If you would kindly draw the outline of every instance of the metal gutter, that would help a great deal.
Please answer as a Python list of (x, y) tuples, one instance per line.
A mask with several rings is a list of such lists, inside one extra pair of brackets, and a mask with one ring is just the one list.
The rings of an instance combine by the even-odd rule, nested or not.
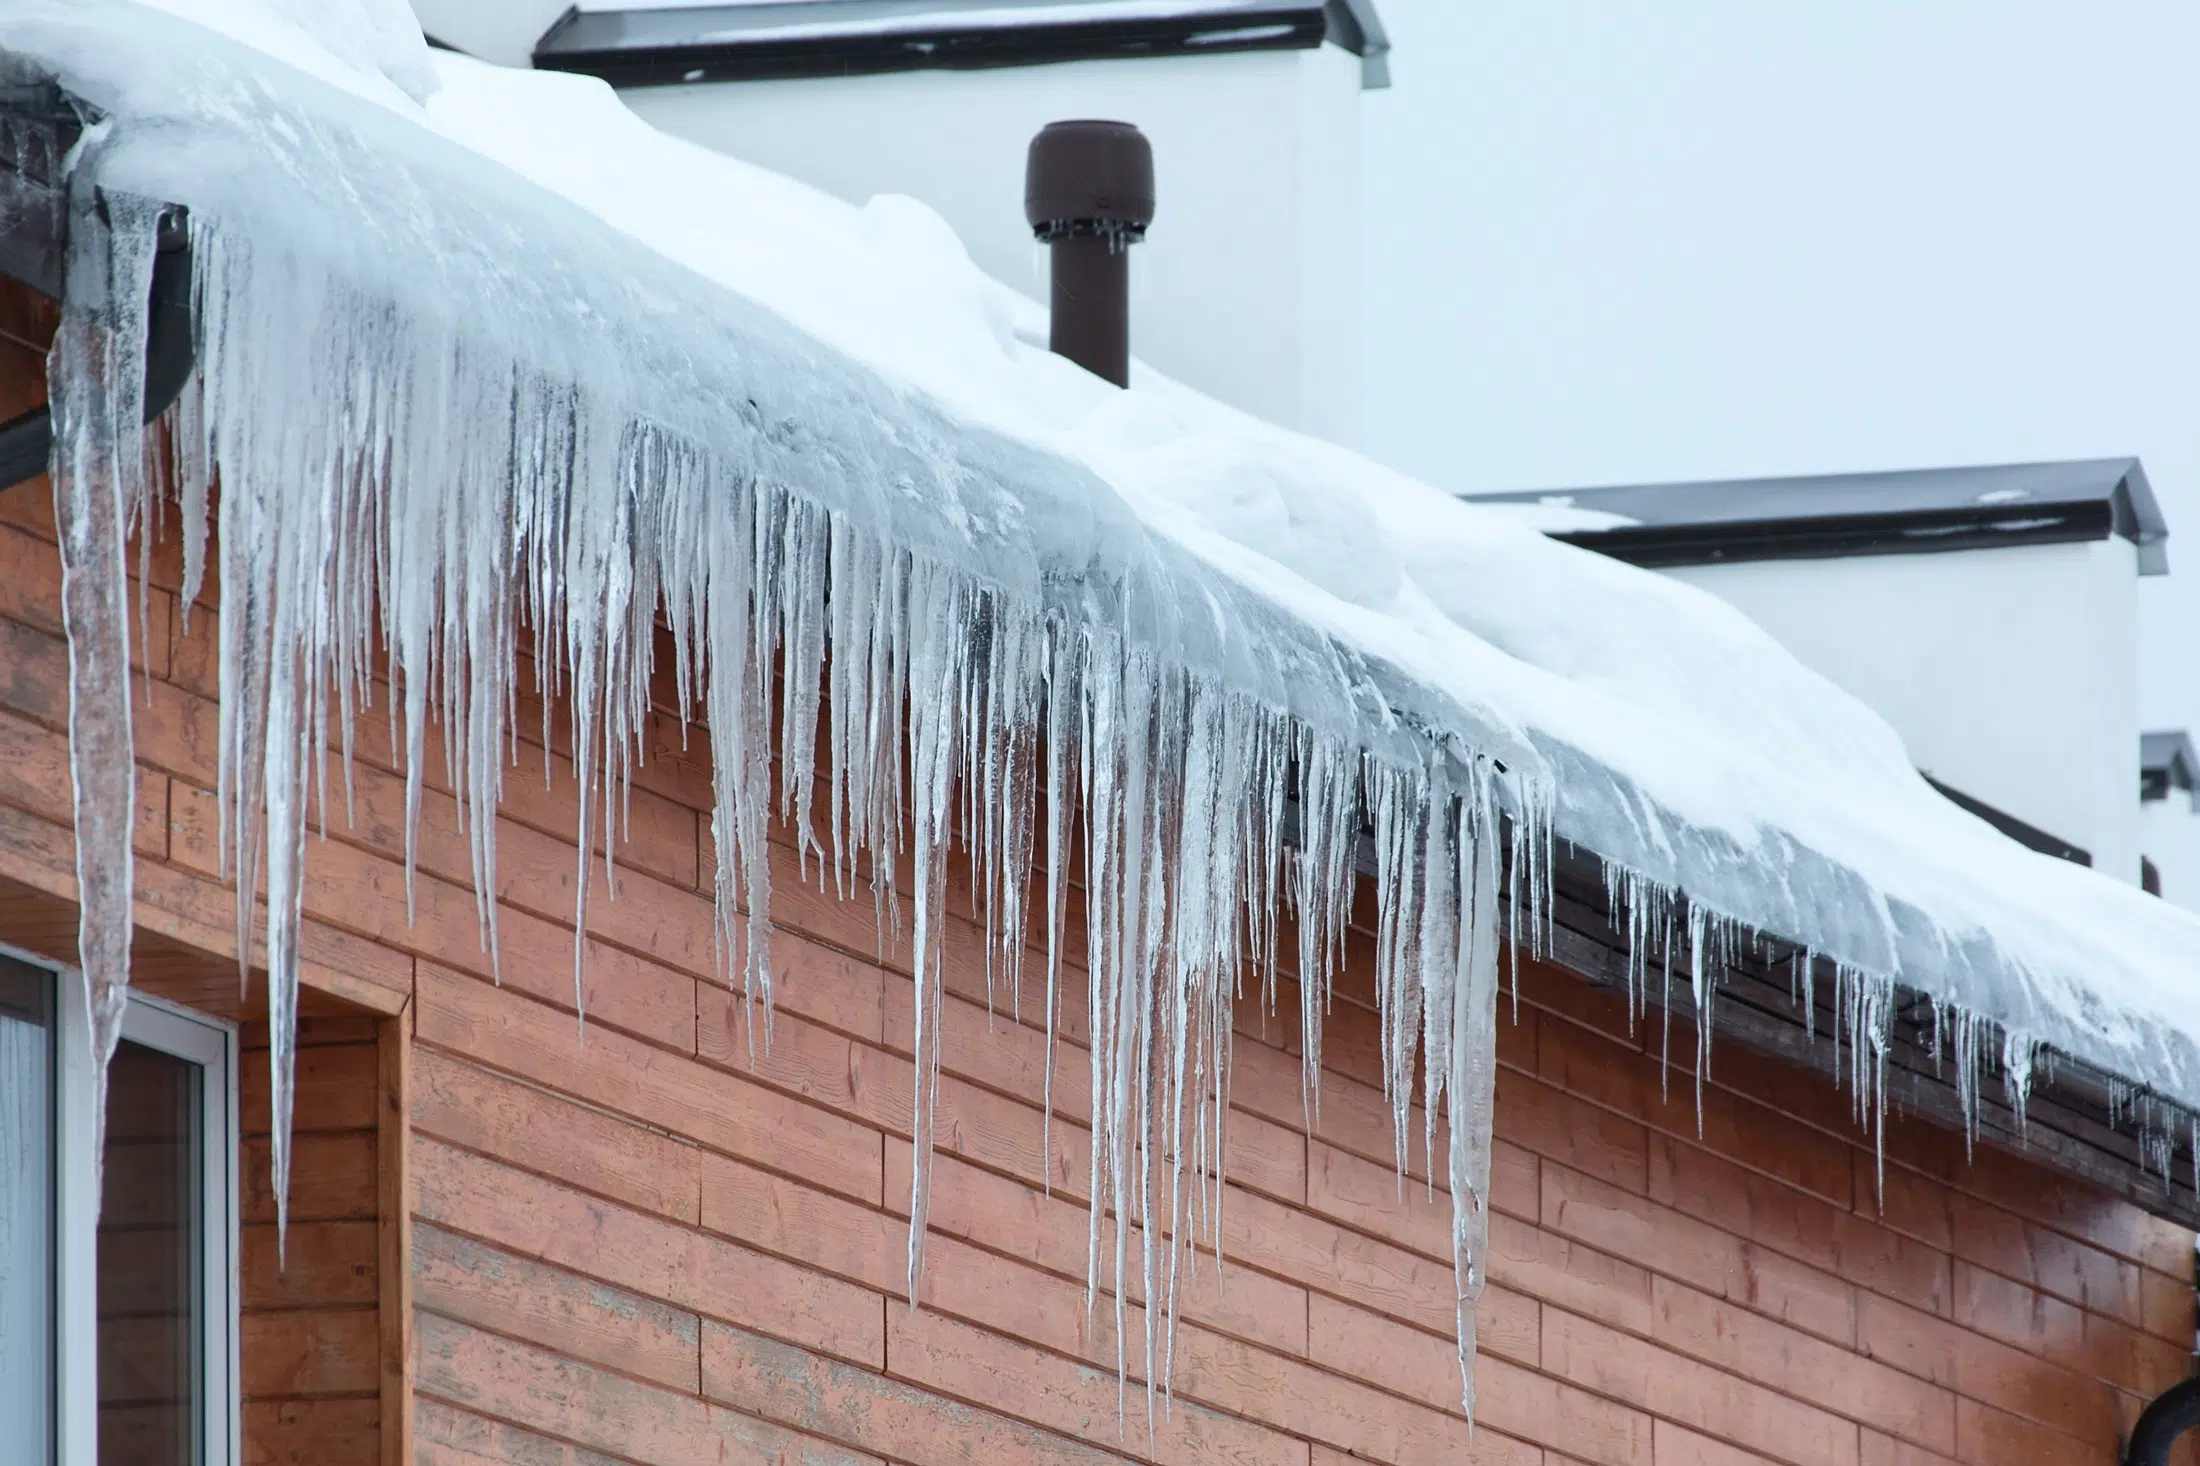
[[(69, 220), (66, 155), (81, 135), (84, 120), (73, 103), (50, 83), (0, 85), (0, 274), (53, 301), (63, 300)], [(185, 210), (172, 206), (160, 216), (150, 292), (144, 390), (144, 420), (153, 421), (175, 401), (196, 363), (192, 307), (193, 269)], [(0, 425), (0, 493), (48, 471), (53, 438), (51, 406), (45, 403)]]

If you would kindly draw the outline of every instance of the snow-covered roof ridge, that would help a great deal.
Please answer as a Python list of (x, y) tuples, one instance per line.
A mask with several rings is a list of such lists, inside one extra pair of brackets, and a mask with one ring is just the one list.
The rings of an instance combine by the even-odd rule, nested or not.
[[(201, 250), (203, 362), (179, 424), (186, 534), (203, 534), (208, 475), (220, 471), (224, 811), (248, 879), (265, 849), (270, 963), (279, 995), (295, 935), (300, 853), (319, 708), (358, 685), (379, 635), (408, 694), (404, 722), (418, 770), (432, 692), (471, 806), (479, 886), (492, 891), (511, 646), (523, 626), (560, 670), (582, 777), (615, 788), (647, 706), (651, 615), (661, 604), (677, 641), (681, 688), (705, 709), (717, 785), (721, 920), (749, 922), (749, 992), (766, 992), (762, 828), (775, 730), (804, 828), (845, 868), (858, 849), (891, 870), (905, 806), (914, 811), (920, 989), (945, 838), (960, 809), (977, 829), (1003, 960), (1022, 951), (1021, 886), (1077, 806), (1093, 877), (1086, 883), (1105, 1019), (1176, 1056), (1147, 1068), (1093, 1044), (1097, 1113), (1173, 1095), (1178, 1124), (1203, 1125), (1241, 952), (1296, 920), (1303, 960), (1320, 966), (1349, 906), (1360, 819), (1374, 824), (1387, 1058), (1401, 1117), (1425, 1045), (1430, 1110), (1446, 1107), (1454, 1150), (1461, 1297), (1470, 1311), (1481, 1250), (1500, 843), (1532, 898), (1549, 829), (1602, 855), (1642, 906), (1685, 896), (1698, 920), (1714, 918), (1798, 943), (1884, 985), (1899, 980), (2189, 1104), (2200, 1104), (2200, 921), (2095, 874), (2032, 855), (1939, 798), (1877, 717), (1801, 666), (1737, 612), (1693, 590), (1550, 540), (1325, 444), (1264, 425), (1142, 370), (1120, 393), (1046, 353), (1038, 307), (978, 273), (937, 217), (906, 199), (858, 208), (652, 132), (596, 83), (445, 58), (416, 90), (334, 58), (301, 28), (245, 0), (189, 8), (253, 45), (123, 0), (22, 0), (0, 15), (0, 50), (36, 60), (107, 119), (87, 135), (78, 176), (125, 195), (187, 205)], [(57, 476), (66, 563), (120, 576), (101, 455), (141, 464), (100, 328), (130, 332), (129, 316), (74, 306), (54, 370), (62, 418), (116, 434), (63, 434)], [(79, 798), (80, 857), (128, 872), (128, 821), (88, 781)], [(142, 261), (130, 210), (71, 244), (86, 266), (127, 285)], [(85, 731), (128, 750), (126, 679), (86, 679)], [(1094, 1195), (1134, 1184), (1142, 1135), (1095, 1145)], [(794, 696), (774, 730), (767, 670), (782, 658)], [(87, 883), (87, 922), (119, 900), (112, 879)]]

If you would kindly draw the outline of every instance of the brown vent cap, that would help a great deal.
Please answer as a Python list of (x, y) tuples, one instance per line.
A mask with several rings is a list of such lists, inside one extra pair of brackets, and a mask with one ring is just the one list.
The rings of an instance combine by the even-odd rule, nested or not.
[(1039, 240), (1048, 241), (1071, 235), (1102, 235), (1133, 242), (1142, 238), (1155, 213), (1155, 185), (1152, 146), (1133, 124), (1100, 120), (1074, 120), (1050, 123), (1032, 141), (1028, 155), (1025, 205), (1027, 218)]

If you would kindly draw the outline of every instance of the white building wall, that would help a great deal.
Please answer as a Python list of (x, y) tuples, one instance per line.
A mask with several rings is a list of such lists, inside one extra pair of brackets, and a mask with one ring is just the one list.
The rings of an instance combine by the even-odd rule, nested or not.
[(1047, 268), (1022, 212), (1026, 150), (1031, 137), (1050, 121), (1091, 116), (1134, 122), (1155, 145), (1158, 205), (1154, 229), (1132, 256), (1132, 350), (1151, 366), (1261, 417), (1350, 444), (1358, 433), (1358, 246), (1360, 61), (1338, 47), (1083, 63), (631, 89), (622, 98), (640, 116), (671, 133), (784, 173), (858, 203), (882, 193), (908, 193), (942, 214), (986, 272), (1044, 300)]
[(2118, 537), (2101, 542), (1942, 553), (1689, 567), (1670, 572), (1736, 604), (1809, 665), (1874, 708), (1900, 732), (1917, 767), (1959, 790), (2091, 852), (2096, 869), (2136, 885), (2139, 877), (2137, 583), (2135, 547)]

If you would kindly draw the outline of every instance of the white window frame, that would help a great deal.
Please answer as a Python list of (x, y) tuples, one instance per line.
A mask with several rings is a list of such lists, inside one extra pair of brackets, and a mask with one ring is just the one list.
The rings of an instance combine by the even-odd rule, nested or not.
[[(122, 1037), (201, 1067), (203, 1337), (203, 1459), (211, 1466), (237, 1466), (241, 1462), (239, 1165), (238, 1050), (236, 1025), (133, 991), (124, 1014)], [(91, 1131), (99, 1077), (92, 1061), (87, 996), (81, 972), (23, 957), (55, 974), (58, 1024), (57, 1164), (56, 1417), (59, 1459), (63, 1464), (96, 1461), (97, 1390), (96, 1181)]]

